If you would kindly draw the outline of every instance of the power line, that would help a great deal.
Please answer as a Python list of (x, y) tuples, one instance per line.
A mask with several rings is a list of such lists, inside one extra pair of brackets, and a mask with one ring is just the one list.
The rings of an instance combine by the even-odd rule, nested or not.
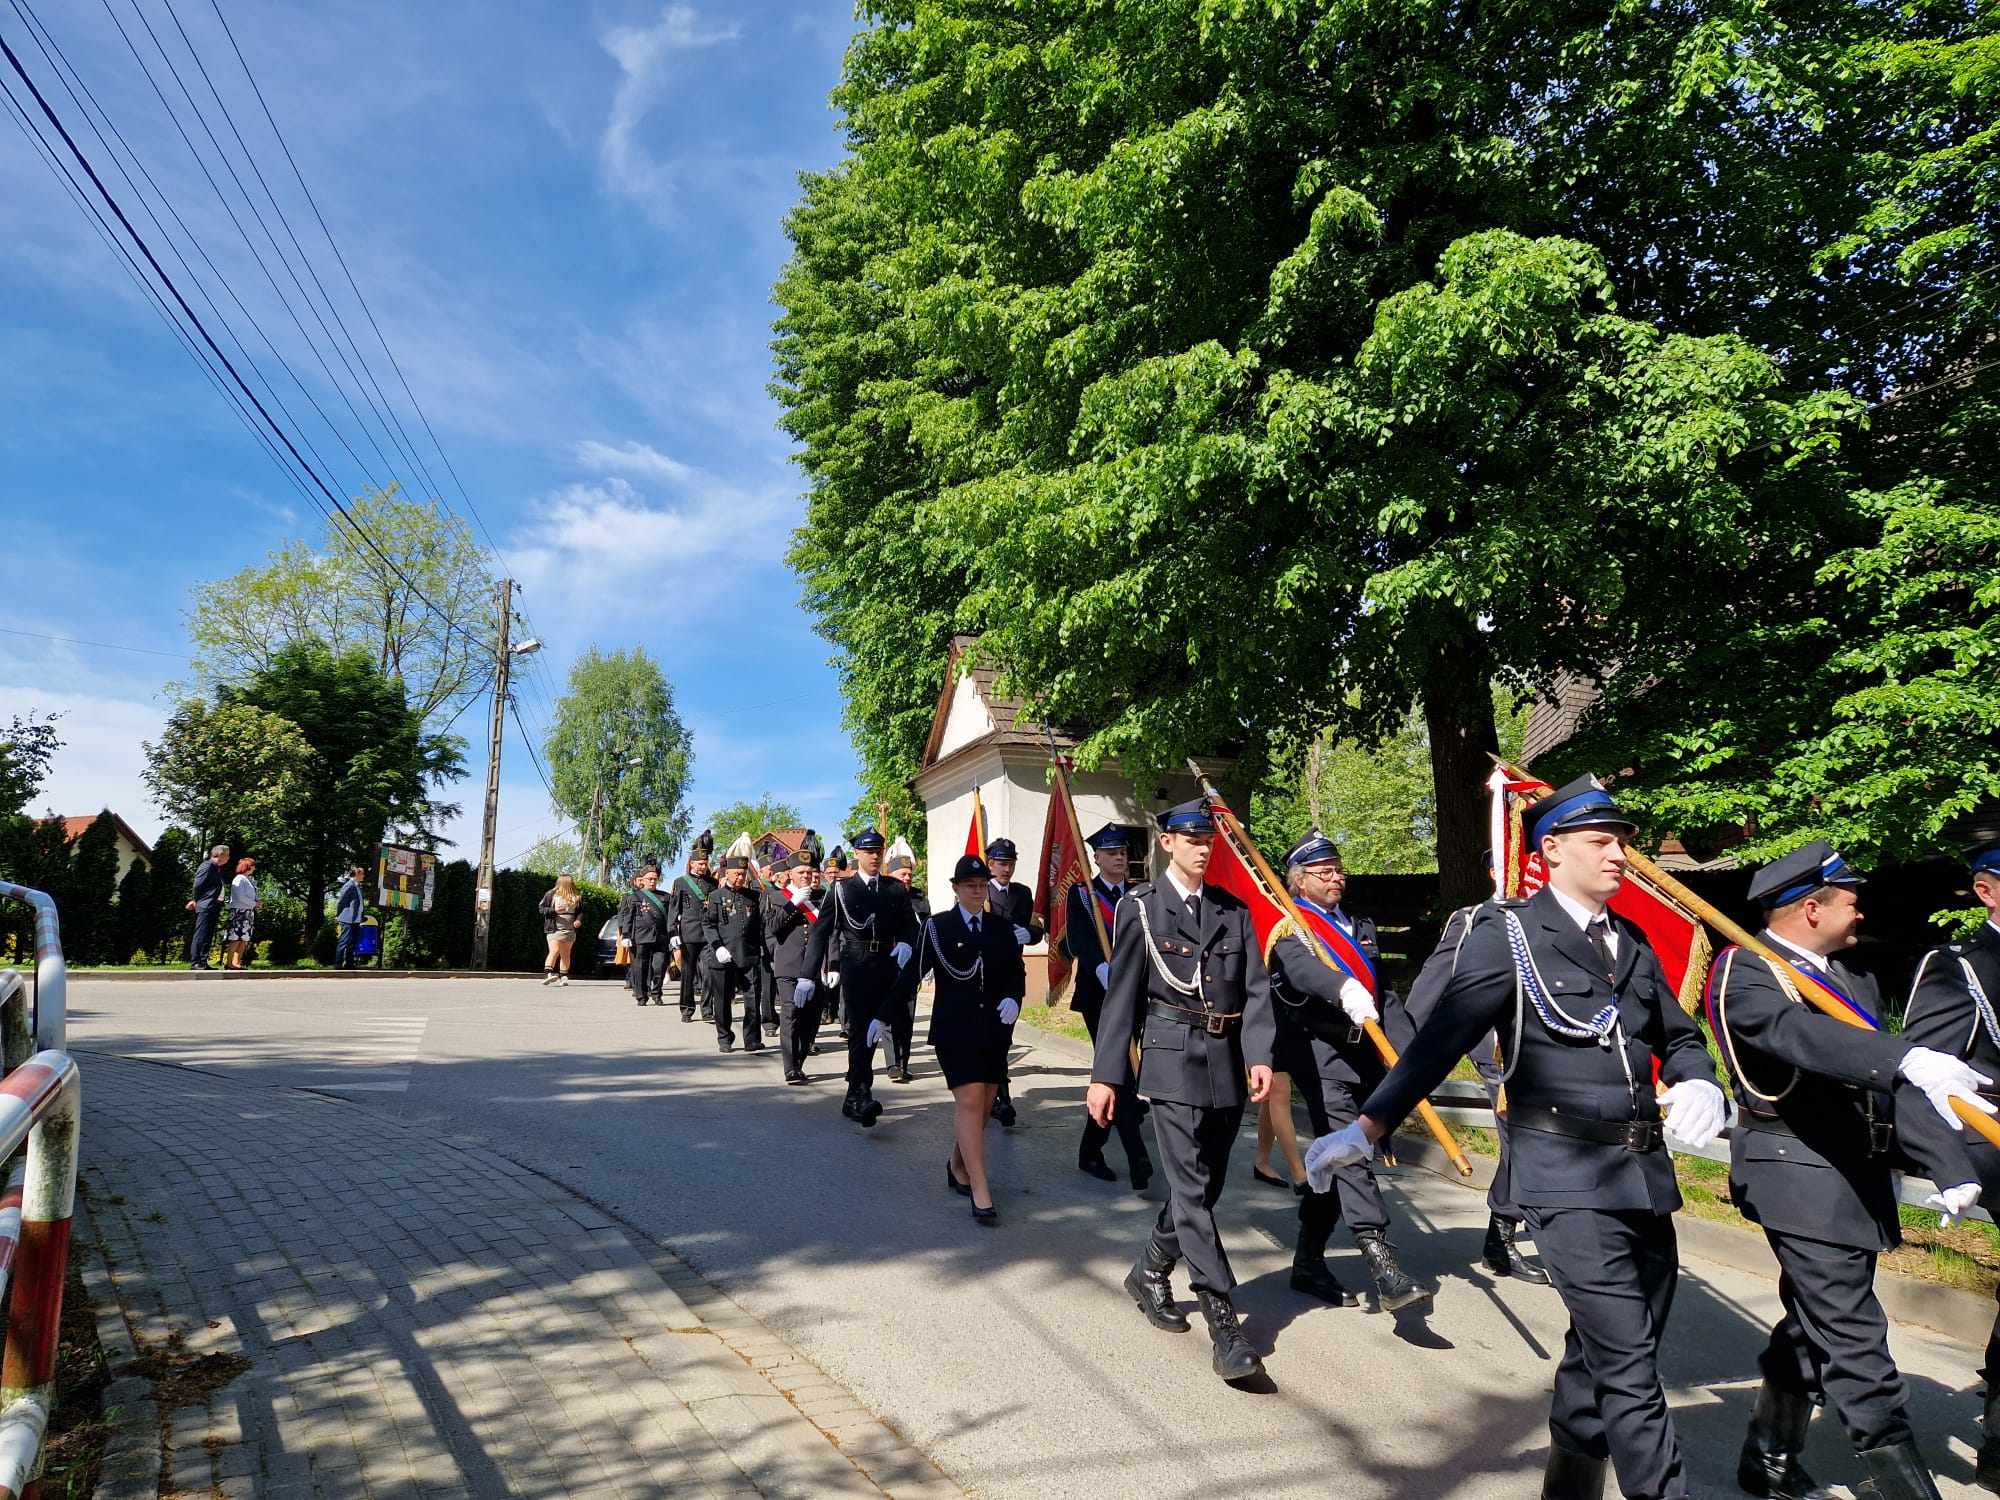
[(167, 657), (185, 661), (190, 659), (183, 654), (120, 644), (99, 642), (4, 627), (0, 627), (0, 634), (4, 634), (67, 644)]

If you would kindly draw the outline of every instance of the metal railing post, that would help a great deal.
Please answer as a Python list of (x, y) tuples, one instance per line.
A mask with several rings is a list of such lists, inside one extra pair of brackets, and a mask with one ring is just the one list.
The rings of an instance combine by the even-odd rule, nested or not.
[(36, 975), (33, 1031), (37, 1048), (45, 1050), (62, 1050), (66, 1045), (66, 964), (61, 945), (59, 920), (54, 900), (46, 893), (12, 883), (0, 882), (0, 897), (15, 899), (29, 905), (35, 912)]
[(30, 1120), (21, 1210), (20, 1245), (9, 1313), (4, 1361), (0, 1363), (0, 1500), (15, 1500), (31, 1491), (40, 1468), (42, 1444), (53, 1402), (68, 1249), (71, 1233), (80, 1134), (81, 1088), (75, 1062), (62, 1052), (44, 1051), (10, 1074), (0, 1086), (0, 1141), (18, 1142), (21, 1128)]

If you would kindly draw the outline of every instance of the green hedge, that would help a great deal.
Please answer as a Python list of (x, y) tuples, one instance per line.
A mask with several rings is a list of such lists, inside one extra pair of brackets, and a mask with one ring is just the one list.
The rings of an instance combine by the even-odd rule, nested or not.
[[(470, 967), (474, 923), (475, 871), (467, 861), (457, 860), (438, 867), (432, 911), (425, 913), (389, 912), (384, 925), (384, 966), (393, 968)], [(554, 882), (551, 877), (536, 872), (505, 870), (496, 872), (488, 945), (488, 968), (497, 971), (540, 971), (546, 956), (546, 942), (539, 910), (540, 900)], [(621, 894), (609, 888), (579, 882), (584, 901), (580, 911), (583, 921), (572, 956), (572, 974), (585, 975), (594, 969), (597, 930), (617, 909)]]

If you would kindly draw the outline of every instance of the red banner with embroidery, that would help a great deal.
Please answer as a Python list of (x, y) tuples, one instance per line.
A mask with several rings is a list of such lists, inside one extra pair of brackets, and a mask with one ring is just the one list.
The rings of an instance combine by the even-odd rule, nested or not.
[(1042, 842), (1043, 857), (1036, 884), (1035, 910), (1047, 935), (1048, 991), (1050, 1006), (1057, 1003), (1072, 974), (1073, 964), (1065, 951), (1070, 889), (1089, 879), (1083, 856), (1083, 839), (1070, 810), (1070, 801), (1059, 784), (1049, 801)]

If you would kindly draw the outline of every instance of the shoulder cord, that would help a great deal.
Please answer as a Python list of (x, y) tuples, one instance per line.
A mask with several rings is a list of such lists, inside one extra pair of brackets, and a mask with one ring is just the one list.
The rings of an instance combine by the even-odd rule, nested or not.
[(1526, 1004), (1531, 1001), (1541, 1022), (1551, 1031), (1570, 1040), (1594, 1039), (1601, 1047), (1616, 1051), (1637, 1113), (1638, 1093), (1615, 996), (1587, 1022), (1579, 1022), (1553, 1002), (1535, 964), (1519, 916), (1512, 910), (1503, 911), (1516, 974), (1515, 1040), (1512, 1060), (1503, 1060), (1502, 1086), (1510, 1080), (1523, 1053), (1522, 1034)]
[[(1724, 969), (1716, 991), (1715, 1004), (1719, 1045), (1731, 1074), (1744, 1091), (1760, 1102), (1774, 1105), (1789, 1095), (1803, 1076), (1801, 1068), (1794, 1066), (1790, 1080), (1776, 1093), (1767, 1093), (1756, 1086), (1739, 1059), (1726, 1016), (1726, 994), (1728, 981), (1732, 973), (1736, 949), (1725, 956)], [(1791, 1002), (1803, 1003), (1796, 987), (1778, 963), (1765, 959), (1774, 978)]]
[(1170, 989), (1184, 996), (1194, 996), (1200, 999), (1205, 1010), (1210, 1007), (1205, 991), (1201, 964), (1197, 960), (1194, 980), (1185, 982), (1173, 974), (1161, 957), (1151, 933), (1149, 918), (1143, 900), (1135, 900), (1146, 949), (1155, 972)]
[(926, 918), (924, 937), (936, 958), (937, 967), (949, 977), (960, 982), (970, 982), (983, 977), (983, 952), (978, 954), (969, 969), (963, 970), (954, 967), (946, 960), (935, 929), (934, 918)]
[(1970, 994), (1981, 1022), (1996, 1046), (2000, 1046), (2000, 1021), (1969, 959), (1961, 955), (1959, 961)]
[(840, 925), (850, 932), (862, 932), (872, 928), (875, 921), (875, 913), (870, 913), (866, 920), (858, 922), (853, 919), (846, 910), (842, 888), (845, 884), (844, 880), (835, 886), (834, 893), (837, 919)]

